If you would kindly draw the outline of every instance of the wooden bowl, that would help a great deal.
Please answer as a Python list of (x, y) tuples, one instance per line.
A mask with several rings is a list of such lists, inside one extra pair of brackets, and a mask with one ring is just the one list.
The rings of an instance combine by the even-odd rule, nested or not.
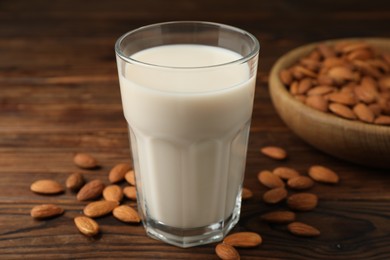
[[(292, 50), (278, 60), (273, 67), (271, 71), (269, 84), (270, 94), (274, 105), (279, 115), (289, 128), (297, 135), (311, 145), (320, 150), (336, 157), (360, 164), (380, 168), (390, 168), (390, 126), (385, 126), (369, 124), (357, 121), (353, 121), (341, 118), (334, 115), (318, 111), (307, 106), (294, 98), (282, 83), (279, 77), (279, 73), (282, 69), (287, 68), (296, 63), (301, 57), (306, 55), (315, 48), (318, 43), (314, 43)], [(370, 38), (363, 39), (342, 39), (343, 41), (348, 40), (363, 40), (369, 43), (376, 48), (390, 53), (390, 39)], [(342, 40), (332, 40), (324, 43), (332, 44)]]

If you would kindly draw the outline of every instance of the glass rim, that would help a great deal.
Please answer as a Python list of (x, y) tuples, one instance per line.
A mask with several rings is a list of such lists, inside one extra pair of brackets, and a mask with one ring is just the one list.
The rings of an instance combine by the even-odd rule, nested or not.
[[(133, 30), (129, 31), (118, 38), (115, 44), (115, 51), (118, 56), (124, 61), (142, 66), (153, 68), (170, 69), (184, 69), (182, 70), (191, 69), (201, 69), (214, 68), (237, 64), (242, 64), (250, 60), (258, 54), (260, 49), (260, 44), (256, 37), (252, 34), (242, 29), (233, 26), (220, 23), (204, 21), (172, 21), (166, 22), (156, 23), (139, 27)], [(254, 46), (250, 53), (245, 56), (239, 58), (232, 61), (227, 62), (218, 64), (202, 66), (186, 67), (181, 67), (161, 65), (154, 64), (140, 61), (132, 58), (125, 55), (121, 49), (120, 46), (123, 40), (130, 35), (140, 31), (164, 25), (169, 25), (171, 24), (197, 24), (210, 25), (234, 31), (247, 36), (252, 40)]]

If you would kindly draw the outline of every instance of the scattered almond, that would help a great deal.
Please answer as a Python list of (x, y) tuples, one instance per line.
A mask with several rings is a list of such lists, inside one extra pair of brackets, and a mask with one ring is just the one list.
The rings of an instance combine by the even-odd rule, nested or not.
[(252, 232), (239, 232), (227, 236), (224, 238), (223, 243), (230, 245), (234, 247), (241, 247), (246, 248), (251, 247), (255, 247), (261, 244), (262, 243), (262, 239), (260, 235), (256, 233)]
[(117, 185), (110, 185), (106, 187), (105, 187), (103, 191), (103, 198), (108, 201), (114, 201), (119, 202), (122, 200), (123, 196), (123, 192), (121, 187)]
[(89, 154), (85, 153), (78, 153), (74, 156), (73, 160), (75, 164), (76, 165), (81, 168), (85, 169), (89, 169), (96, 168), (98, 164), (96, 159)]
[(290, 211), (276, 211), (272, 212), (266, 213), (261, 216), (261, 219), (267, 222), (271, 223), (275, 223), (280, 224), (289, 223), (295, 221), (296, 217), (296, 215), (294, 212)]
[(34, 218), (39, 219), (43, 219), (52, 217), (57, 216), (63, 214), (64, 210), (60, 207), (54, 204), (41, 204), (43, 205), (38, 205), (32, 208), (31, 212), (31, 216)]
[(271, 158), (278, 160), (282, 160), (286, 158), (287, 157), (287, 153), (283, 148), (274, 146), (269, 146), (261, 148), (261, 152), (265, 155)]
[(77, 200), (82, 201), (84, 201), (99, 198), (97, 197), (101, 196), (103, 190), (105, 186), (101, 180), (97, 179), (96, 179), (94, 180), (93, 180), (84, 185), (79, 191), (77, 195)]
[(120, 163), (116, 165), (110, 170), (108, 178), (111, 183), (116, 183), (122, 181), (124, 178), (127, 172), (131, 170), (131, 165), (127, 163)]
[(49, 195), (50, 194), (55, 194), (62, 193), (64, 190), (63, 186), (56, 181), (49, 179), (41, 179), (43, 180), (34, 181), (36, 182), (32, 183), (30, 187), (31, 191), (35, 192), (36, 193)]
[(90, 218), (85, 216), (79, 216), (75, 218), (74, 217), (74, 221), (76, 226), (81, 233), (87, 236), (93, 236), (99, 233), (99, 226), (97, 223), (97, 222)]
[(215, 251), (216, 253), (219, 258), (223, 260), (238, 260), (240, 259), (240, 255), (239, 254), (235, 248), (227, 244), (223, 243), (220, 243), (216, 246)]
[(283, 181), (282, 181), (280, 177), (267, 170), (265, 170), (260, 172), (259, 171), (258, 178), (259, 182), (265, 186), (269, 188), (271, 188), (284, 187), (285, 185)]
[(310, 178), (306, 176), (298, 176), (288, 180), (287, 184), (290, 188), (298, 190), (302, 190), (311, 188), (314, 184), (313, 180)]
[(125, 180), (130, 184), (134, 186), (136, 185), (135, 177), (135, 173), (134, 170), (132, 170), (128, 171), (125, 175)]
[(74, 191), (78, 191), (85, 183), (85, 181), (82, 174), (78, 172), (75, 172), (68, 177), (66, 181), (66, 187), (71, 190)]
[(339, 182), (339, 177), (335, 172), (330, 169), (323, 166), (316, 165), (311, 167), (310, 166), (309, 173), (308, 171), (310, 177), (314, 179), (315, 181), (320, 182), (334, 184)]
[(320, 231), (316, 228), (307, 224), (305, 224), (301, 222), (291, 222), (293, 223), (288, 224), (287, 229), (293, 234), (298, 236), (309, 237), (316, 237), (320, 235)]
[(318, 202), (318, 198), (315, 194), (309, 193), (297, 193), (288, 197), (287, 202), (288, 207), (293, 210), (304, 211), (308, 211), (312, 210), (317, 206)]
[(243, 187), (242, 190), (242, 200), (247, 200), (253, 197), (253, 193), (250, 189)]
[(129, 199), (133, 200), (137, 200), (137, 196), (136, 189), (134, 186), (127, 186), (129, 187), (125, 187), (123, 190), (124, 195)]
[(113, 216), (119, 220), (126, 223), (140, 223), (141, 220), (137, 211), (131, 207), (126, 205), (122, 205), (115, 208), (114, 208), (113, 212)]
[(100, 200), (102, 201), (98, 201), (92, 202), (85, 206), (84, 210), (83, 211), (84, 214), (89, 217), (94, 218), (106, 215), (110, 213), (113, 209), (119, 205), (120, 204), (116, 201), (112, 201)]
[(286, 180), (290, 179), (294, 177), (300, 176), (300, 173), (296, 170), (292, 168), (286, 167), (278, 167), (273, 170), (273, 174), (277, 175), (278, 176), (282, 179)]
[(270, 190), (269, 190), (263, 194), (263, 200), (265, 203), (272, 204), (276, 204), (280, 202), (286, 198), (288, 194), (286, 189), (282, 187), (283, 188), (274, 188)]

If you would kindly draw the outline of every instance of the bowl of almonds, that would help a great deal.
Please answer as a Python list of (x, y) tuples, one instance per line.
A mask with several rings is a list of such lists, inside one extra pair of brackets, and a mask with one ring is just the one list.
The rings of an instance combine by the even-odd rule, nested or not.
[(280, 58), (271, 69), (269, 88), (272, 101), (278, 113), (282, 119), (293, 132), (308, 143), (320, 150), (339, 158), (364, 165), (382, 168), (390, 168), (390, 39), (374, 38), (348, 39), (332, 40), (305, 45), (289, 52)]

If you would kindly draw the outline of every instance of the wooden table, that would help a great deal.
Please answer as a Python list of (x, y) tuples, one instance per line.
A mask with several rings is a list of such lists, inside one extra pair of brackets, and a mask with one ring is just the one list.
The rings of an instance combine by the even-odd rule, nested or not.
[[(390, 259), (390, 171), (361, 167), (332, 157), (309, 146), (292, 133), (277, 116), (270, 100), (267, 88), (267, 75), (275, 60), (289, 50), (305, 43), (333, 38), (354, 37), (390, 37), (390, 1), (290, 1), (284, 0), (262, 1), (253, 0), (231, 1), (216, 0), (182, 1), (95, 1), (1, 0), (0, 5), (0, 259), (9, 259), (215, 259), (214, 244), (188, 249), (182, 249), (148, 238), (142, 226), (124, 225), (110, 216), (98, 219), (102, 232), (101, 236), (91, 239), (79, 234), (73, 223), (73, 218), (80, 214), (85, 203), (76, 202), (74, 194), (68, 191), (61, 196), (41, 196), (30, 192), (29, 187), (34, 180), (50, 177), (63, 183), (68, 175), (77, 170), (71, 160), (75, 152), (87, 152), (93, 154), (103, 167), (97, 171), (85, 171), (87, 179), (99, 178), (107, 182), (107, 173), (115, 163), (129, 160), (129, 149), (126, 125), (122, 112), (113, 45), (116, 39), (122, 34), (141, 25), (170, 20), (210, 20), (234, 25), (250, 31), (261, 41), (260, 61), (245, 181), (244, 185), (254, 191), (254, 198), (243, 203), (242, 217), (235, 231), (254, 231), (263, 235), (264, 243), (255, 249), (239, 249), (242, 259)], [(279, 166), (290, 166), (304, 173), (313, 164), (325, 165), (336, 171), (341, 176), (341, 183), (335, 186), (317, 185), (311, 190), (320, 197), (319, 207), (310, 213), (298, 213), (298, 219), (318, 227), (323, 233), (316, 239), (294, 237), (288, 233), (283, 225), (270, 225), (260, 221), (260, 215), (280, 206), (270, 207), (261, 202), (261, 196), (266, 190), (256, 179), (258, 171)], [(45, 221), (33, 220), (28, 213), (34, 205), (51, 202), (61, 205), (67, 211), (63, 216)], [(266, 145), (278, 145), (286, 148), (290, 156), (287, 161), (278, 162), (260, 155), (259, 148)]]

